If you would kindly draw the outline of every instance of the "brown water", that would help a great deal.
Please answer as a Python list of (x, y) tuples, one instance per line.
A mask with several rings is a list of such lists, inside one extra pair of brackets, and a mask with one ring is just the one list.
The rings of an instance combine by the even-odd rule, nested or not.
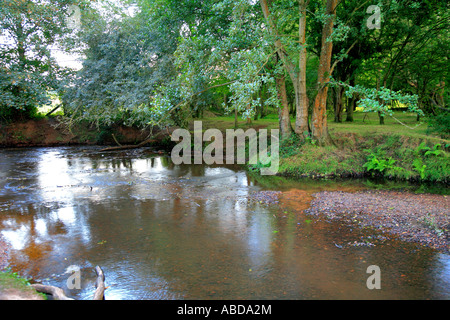
[[(409, 243), (404, 243), (369, 230), (362, 231), (352, 226), (310, 217), (304, 213), (313, 193), (320, 190), (355, 190), (366, 187), (360, 183), (296, 182), (276, 178), (269, 183), (267, 179), (256, 179), (244, 171), (233, 167), (173, 166), (169, 158), (153, 154), (146, 149), (129, 152), (100, 153), (97, 148), (67, 148), (17, 149), (0, 149), (0, 234), (10, 246), (10, 267), (22, 275), (43, 283), (59, 286), (75, 299), (91, 299), (94, 290), (95, 276), (94, 267), (100, 264), (106, 275), (106, 299), (450, 299), (450, 257)], [(378, 265), (381, 270), (381, 290), (369, 290), (366, 285), (369, 265)], [(81, 290), (67, 290), (68, 268), (75, 265), (81, 268)], [(269, 204), (254, 195), (269, 189), (282, 192), (278, 203)], [(356, 242), (364, 245), (350, 245)]]

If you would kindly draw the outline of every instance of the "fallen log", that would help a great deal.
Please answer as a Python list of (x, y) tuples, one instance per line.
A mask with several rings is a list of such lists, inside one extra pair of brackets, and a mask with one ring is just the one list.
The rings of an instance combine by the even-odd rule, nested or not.
[(52, 114), (62, 106), (62, 104), (61, 104), (57, 106), (45, 115), (45, 117), (47, 117), (51, 115)]
[(51, 295), (54, 299), (55, 300), (74, 300), (74, 299), (67, 297), (62, 289), (60, 288), (48, 285), (36, 284), (32, 284), (31, 287), (32, 287), (38, 292), (47, 294)]
[(93, 300), (105, 300), (104, 297), (104, 292), (106, 288), (105, 285), (104, 280), (105, 282), (105, 277), (102, 269), (98, 266), (96, 266), (97, 279), (96, 282), (96, 290), (93, 297)]
[[(54, 300), (76, 300), (71, 298), (67, 297), (62, 289), (54, 286), (39, 284), (33, 284), (30, 286), (38, 292), (47, 294), (52, 296)], [(103, 271), (100, 266), (96, 266), (95, 270), (97, 274), (96, 285), (96, 289), (93, 296), (93, 300), (105, 300), (104, 293), (106, 289), (105, 282), (105, 276)]]
[[(171, 136), (171, 135), (175, 129), (168, 129), (165, 131), (161, 131), (140, 143), (136, 145), (127, 145), (112, 147), (110, 147), (100, 150), (100, 152), (115, 151), (126, 150), (133, 149), (137, 149), (143, 147), (148, 144), (160, 141), (161, 138), (166, 135), (167, 136)], [(118, 143), (117, 140), (116, 143)]]

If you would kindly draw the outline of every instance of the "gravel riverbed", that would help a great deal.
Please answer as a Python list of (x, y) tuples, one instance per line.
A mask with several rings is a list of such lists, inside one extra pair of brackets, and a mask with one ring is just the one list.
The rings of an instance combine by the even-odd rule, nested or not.
[(356, 223), (362, 227), (369, 227), (386, 231), (397, 236), (401, 240), (419, 243), (424, 246), (430, 247), (445, 253), (450, 253), (450, 226), (449, 222), (450, 206), (450, 196), (429, 194), (417, 194), (405, 192), (381, 191), (364, 191), (351, 193), (335, 191), (324, 191), (313, 194), (314, 198), (305, 213), (315, 216), (324, 216), (330, 219), (338, 219), (344, 222)]

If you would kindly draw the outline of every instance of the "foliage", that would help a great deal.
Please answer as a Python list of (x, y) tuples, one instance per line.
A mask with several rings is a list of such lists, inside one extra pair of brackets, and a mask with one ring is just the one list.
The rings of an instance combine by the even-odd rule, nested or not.
[(398, 162), (391, 157), (387, 159), (378, 159), (377, 155), (373, 153), (371, 153), (368, 158), (368, 161), (362, 166), (367, 169), (368, 172), (377, 172), (381, 174), (390, 169), (399, 170), (402, 168), (393, 165)]
[[(85, 44), (84, 53), (86, 57), (82, 69), (77, 74), (73, 86), (67, 88), (63, 97), (65, 110), (74, 120), (88, 120), (99, 126), (120, 122), (129, 125), (145, 125), (151, 122), (154, 117), (165, 111), (154, 109), (150, 102), (155, 90), (160, 84), (173, 76), (173, 60), (171, 56), (175, 48), (176, 40), (174, 36), (164, 36), (152, 25), (148, 23), (148, 17), (142, 11), (131, 17), (119, 10), (119, 18), (110, 21), (98, 11), (93, 9), (84, 12), (83, 28), (78, 34), (80, 45)], [(111, 10), (118, 9), (113, 6)]]
[(413, 166), (414, 170), (418, 172), (420, 174), (420, 178), (423, 180), (424, 179), (426, 175), (425, 176), (425, 171), (427, 167), (420, 158), (416, 158), (413, 162)]
[(58, 65), (51, 53), (52, 48), (62, 44), (65, 36), (71, 32), (66, 25), (66, 19), (68, 15), (68, 6), (78, 2), (69, 0), (34, 1), (16, 0), (1, 0), (0, 5), (0, 25), (2, 32), (2, 42), (0, 46), (0, 121), (10, 121), (26, 119), (35, 115), (38, 106), (49, 104), (50, 100), (48, 94), (49, 90), (59, 90), (63, 83), (63, 79), (68, 76), (68, 71)]
[(429, 117), (429, 127), (430, 131), (440, 135), (443, 138), (450, 138), (450, 111), (445, 111), (447, 112), (441, 112), (434, 116)]
[(286, 138), (282, 139), (280, 143), (280, 157), (283, 158), (288, 158), (288, 157), (296, 155), (299, 151), (298, 150), (300, 147), (302, 142), (299, 136), (297, 135), (292, 135), (294, 134), (290, 135)]
[(341, 82), (335, 82), (334, 80), (333, 84), (347, 87), (346, 96), (351, 99), (353, 95), (357, 95), (361, 98), (358, 101), (358, 106), (363, 108), (364, 112), (377, 112), (382, 114), (383, 116), (388, 115), (393, 116), (394, 113), (391, 107), (393, 103), (397, 104), (399, 103), (407, 106), (409, 111), (421, 115), (425, 115), (418, 105), (418, 95), (403, 94), (402, 92), (397, 92), (383, 87), (378, 90), (374, 88), (367, 88), (361, 85), (351, 86)]

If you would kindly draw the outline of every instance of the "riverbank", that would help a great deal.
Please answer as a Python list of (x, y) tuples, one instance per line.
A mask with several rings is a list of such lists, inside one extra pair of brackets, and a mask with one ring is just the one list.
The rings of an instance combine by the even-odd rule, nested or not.
[[(395, 118), (386, 119), (385, 125), (379, 125), (378, 121), (374, 121), (373, 116), (365, 113), (355, 113), (354, 122), (350, 123), (341, 123), (329, 122), (329, 132), (332, 142), (330, 146), (318, 146), (311, 140), (302, 140), (295, 135), (280, 141), (280, 161), (278, 175), (295, 179), (302, 178), (322, 179), (363, 178), (370, 176), (402, 181), (416, 182), (437, 182), (450, 185), (450, 141), (433, 134), (429, 131), (426, 124), (417, 122), (417, 116), (400, 112), (395, 112)], [(227, 129), (234, 127), (234, 118), (219, 116), (201, 119), (203, 124), (202, 129), (220, 129), (223, 133)], [(255, 120), (249, 124), (241, 121), (238, 125), (238, 129), (246, 130), (252, 128), (256, 130), (265, 129), (269, 130), (278, 128), (278, 118), (269, 116), (263, 119)], [(260, 165), (248, 167), (259, 172)]]
[[(313, 219), (337, 220), (345, 224), (354, 225), (362, 229), (369, 228), (375, 233), (380, 232), (397, 238), (402, 241), (415, 243), (421, 246), (433, 249), (443, 253), (450, 254), (450, 196), (431, 194), (416, 194), (407, 192), (370, 190), (349, 192), (341, 191), (323, 191), (312, 194), (297, 190), (293, 190), (285, 192), (263, 191), (253, 196), (258, 202), (278, 205), (283, 208), (305, 213)], [(350, 243), (349, 246), (361, 245), (368, 246), (374, 245), (368, 241), (363, 243)], [(346, 245), (337, 245), (344, 249)]]
[(302, 142), (294, 137), (281, 142), (279, 175), (287, 177), (300, 178), (346, 178), (381, 177), (392, 180), (416, 182), (437, 182), (449, 185), (450, 181), (450, 158), (449, 153), (450, 141), (431, 136), (410, 136), (397, 133), (372, 132), (360, 133), (355, 132), (350, 133), (335, 132), (331, 134), (334, 144), (329, 146), (319, 147), (309, 142)]
[(8, 124), (0, 124), (0, 147), (51, 147), (75, 145), (110, 145), (117, 146), (118, 144), (127, 145), (135, 145), (145, 140), (151, 132), (148, 130), (142, 130), (138, 128), (116, 125), (108, 127), (104, 126), (96, 127), (88, 123), (76, 123), (69, 129), (62, 118), (58, 117), (50, 118), (36, 119)]
[(348, 223), (355, 223), (361, 228), (369, 227), (392, 234), (404, 241), (413, 242), (449, 254), (450, 250), (450, 197), (445, 195), (423, 194), (413, 194), (405, 192), (379, 191), (368, 191), (351, 193), (343, 192), (329, 192), (325, 191), (312, 195), (315, 197), (305, 213), (318, 217), (325, 217), (329, 219), (338, 220)]

